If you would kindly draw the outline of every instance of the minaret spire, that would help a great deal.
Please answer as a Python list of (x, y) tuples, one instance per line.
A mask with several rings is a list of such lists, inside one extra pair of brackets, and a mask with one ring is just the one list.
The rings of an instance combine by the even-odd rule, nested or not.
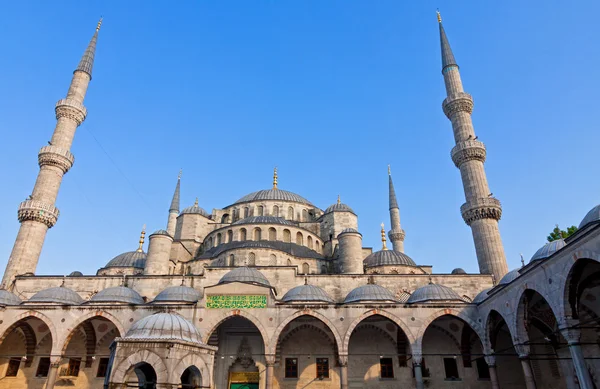
[(180, 170), (177, 181), (176, 187), (173, 196), (171, 204), (169, 210), (169, 214), (167, 228), (167, 232), (173, 237), (175, 233), (176, 227), (176, 219), (179, 214), (180, 210), (180, 186), (182, 171)]
[(393, 246), (393, 251), (404, 252), (404, 245), (405, 231), (401, 228), (400, 219), (400, 213), (398, 205), (395, 191), (392, 179), (390, 165), (388, 165), (389, 189), (389, 207), (391, 228), (388, 234)]
[(0, 287), (8, 288), (18, 274), (31, 274), (35, 272), (47, 231), (57, 222), (59, 211), (55, 205), (58, 193), (63, 177), (72, 166), (74, 162), (74, 157), (70, 150), (77, 127), (82, 124), (86, 117), (87, 111), (83, 104), (90, 80), (99, 26), (98, 26), (73, 76), (66, 98), (59, 100), (55, 107), (57, 123), (49, 145), (42, 147), (38, 155), (38, 161), (40, 168), (36, 182), (29, 198), (20, 204), (18, 210), (18, 218), (21, 225), (10, 256)]
[(471, 118), (473, 107), (473, 100), (471, 96), (464, 92), (458, 66), (452, 51), (438, 12), (442, 62), (442, 73), (444, 78), (447, 96), (443, 103), (444, 112), (452, 124), (456, 146), (451, 150), (451, 156), (456, 167), (460, 169), (466, 201), (461, 207), (462, 216), (467, 225), (471, 227), (481, 274), (492, 274), (497, 280), (508, 272), (505, 254), (498, 226), (498, 222), (501, 217), (502, 211), (501, 204), (490, 192), (484, 167), (484, 162), (486, 158), (486, 149), (483, 143), (477, 140)]

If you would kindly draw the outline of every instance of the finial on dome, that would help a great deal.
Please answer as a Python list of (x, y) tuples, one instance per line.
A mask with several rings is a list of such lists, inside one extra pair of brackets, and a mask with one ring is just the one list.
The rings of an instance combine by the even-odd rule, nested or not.
[(144, 223), (141, 233), (139, 242), (139, 246), (137, 250), (137, 252), (143, 252), (143, 246), (145, 238), (146, 231), (146, 226)]
[(520, 253), (522, 267), (526, 266), (525, 265), (524, 257), (522, 253)]
[(103, 21), (103, 17), (101, 16), (97, 24), (96, 32), (98, 32), (100, 29)]
[(442, 23), (442, 20), (441, 15), (439, 11), (439, 9), (437, 10), (436, 11), (438, 23)]
[(432, 278), (433, 277), (429, 276), (429, 284), (432, 285), (433, 283)]
[(338, 193), (337, 204), (341, 204), (341, 201), (340, 196)]
[(308, 279), (305, 275), (304, 280), (304, 285), (308, 285)]
[(195, 201), (194, 206), (199, 206), (198, 197), (196, 197)]
[(182, 277), (181, 284), (181, 286), (185, 286), (185, 277), (186, 276)]
[(61, 285), (60, 286), (60, 287), (64, 287), (66, 279), (66, 275), (64, 275), (62, 281)]
[(273, 181), (273, 189), (278, 189), (278, 178), (277, 167), (274, 168)]
[(386, 243), (386, 236), (385, 232), (384, 223), (381, 223), (381, 234), (382, 246), (382, 250), (388, 250)]

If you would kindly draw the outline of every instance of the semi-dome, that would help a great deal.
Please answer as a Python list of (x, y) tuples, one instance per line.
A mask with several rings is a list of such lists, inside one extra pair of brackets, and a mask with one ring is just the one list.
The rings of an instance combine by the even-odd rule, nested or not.
[(208, 218), (209, 214), (203, 208), (198, 205), (198, 200), (197, 198), (194, 204), (194, 205), (183, 209), (180, 213), (180, 215), (187, 214), (199, 214), (203, 216)]
[(345, 304), (350, 303), (362, 302), (371, 301), (378, 301), (397, 302), (397, 300), (394, 296), (391, 291), (381, 286), (374, 284), (368, 284), (356, 288), (351, 291), (346, 297), (344, 301)]
[(511, 282), (521, 275), (519, 273), (520, 267), (509, 272), (503, 276), (498, 284), (499, 285), (505, 285)]
[(273, 216), (253, 216), (244, 218), (233, 223), (232, 225), (253, 224), (272, 224), (287, 225), (294, 226), (296, 225), (292, 222), (282, 218)]
[(115, 257), (108, 262), (105, 268), (118, 267), (131, 267), (143, 269), (145, 267), (146, 259), (147, 254), (143, 251), (133, 251), (129, 252), (126, 252)]
[(348, 205), (341, 203), (338, 202), (330, 206), (326, 209), (324, 213), (327, 214), (333, 212), (349, 212), (355, 214), (355, 213)]
[(139, 304), (143, 304), (144, 300), (137, 291), (127, 287), (123, 286), (116, 286), (107, 288), (100, 291), (92, 297), (89, 301), (95, 303), (116, 303)]
[(177, 340), (198, 343), (202, 343), (201, 336), (197, 328), (192, 323), (181, 316), (173, 313), (157, 313), (141, 319), (133, 324), (124, 337), (128, 339), (146, 339)]
[(245, 267), (238, 267), (225, 274), (220, 280), (217, 284), (222, 284), (226, 283), (237, 282), (254, 284), (269, 287), (271, 287), (270, 283), (262, 273), (257, 270), (253, 268)]
[(392, 265), (397, 266), (401, 265), (410, 266), (416, 266), (416, 263), (407, 255), (401, 252), (392, 250), (381, 250), (368, 255), (363, 261), (364, 265), (368, 268), (372, 267)]
[(464, 269), (460, 268), (456, 268), (452, 270), (451, 274), (454, 275), (467, 274), (467, 273)]
[(279, 189), (269, 189), (267, 190), (262, 190), (254, 192), (244, 196), (235, 202), (234, 204), (256, 201), (267, 200), (271, 200), (302, 203), (308, 205), (313, 206), (311, 202), (295, 193)]
[(579, 225), (578, 229), (580, 229), (589, 224), (596, 221), (600, 220), (600, 204), (590, 210), (585, 216)]
[(530, 260), (532, 262), (550, 257), (550, 256), (561, 249), (566, 246), (566, 242), (562, 239), (558, 239), (547, 243), (543, 246), (534, 254)]
[(292, 302), (317, 302), (334, 303), (334, 300), (321, 288), (317, 286), (311, 285), (301, 285), (295, 287), (291, 289), (283, 296), (282, 301), (287, 303)]
[(408, 299), (406, 303), (416, 303), (438, 301), (450, 301), (465, 302), (453, 289), (442, 285), (430, 283), (431, 284), (426, 285), (415, 290)]
[(33, 295), (27, 302), (30, 303), (51, 303), (67, 305), (78, 305), (84, 302), (84, 301), (77, 293), (70, 289), (62, 286), (60, 287), (54, 287), (42, 290)]
[(156, 303), (178, 302), (183, 303), (195, 303), (201, 299), (202, 297), (201, 293), (197, 290), (191, 287), (182, 285), (180, 286), (172, 286), (167, 288), (162, 291), (154, 298), (153, 302)]
[(83, 273), (79, 271), (75, 271), (71, 272), (68, 276), (69, 277), (79, 277), (83, 276)]
[(0, 289), (0, 305), (4, 306), (7, 305), (20, 305), (22, 301), (18, 296), (13, 293), (3, 289)]
[(493, 288), (487, 288), (477, 294), (475, 298), (471, 301), (473, 302), (471, 303), (478, 304), (482, 302), (488, 297), (488, 292)]

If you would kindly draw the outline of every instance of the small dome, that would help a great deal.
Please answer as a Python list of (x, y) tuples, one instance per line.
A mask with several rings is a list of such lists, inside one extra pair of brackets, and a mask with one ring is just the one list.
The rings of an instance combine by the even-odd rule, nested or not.
[(464, 269), (460, 268), (456, 268), (452, 270), (451, 274), (454, 275), (467, 274), (467, 273)]
[(287, 303), (290, 302), (317, 302), (334, 303), (334, 301), (322, 288), (312, 285), (301, 285), (295, 287), (290, 290), (283, 296), (282, 301)]
[(108, 262), (105, 268), (118, 267), (131, 267), (143, 269), (145, 267), (146, 259), (147, 254), (142, 251), (131, 251), (118, 255)]
[(155, 235), (161, 235), (170, 236), (170, 235), (167, 231), (163, 229), (160, 229), (156, 231), (151, 234), (150, 236)]
[(397, 301), (393, 294), (387, 289), (381, 286), (373, 284), (368, 284), (356, 288), (351, 291), (346, 297), (343, 304), (351, 303), (371, 301), (378, 301), (397, 302)]
[(488, 292), (493, 288), (489, 288), (485, 289), (478, 294), (476, 296), (472, 301), (472, 303), (477, 304), (481, 303), (482, 302), (488, 297)]
[(203, 216), (208, 218), (210, 215), (203, 208), (199, 206), (197, 200), (193, 206), (191, 206), (183, 209), (180, 213), (180, 215), (187, 214), (199, 214)]
[(353, 228), (347, 228), (343, 230), (338, 235), (338, 237), (343, 234), (348, 233), (353, 233), (360, 234), (359, 231)]
[(273, 224), (286, 225), (295, 226), (294, 223), (279, 217), (269, 216), (252, 216), (236, 221), (231, 225), (254, 224)]
[(280, 201), (295, 202), (313, 206), (308, 200), (294, 193), (287, 191), (279, 189), (270, 189), (266, 190), (262, 190), (255, 192), (249, 194), (237, 200), (234, 204), (256, 201), (265, 200), (275, 200)]
[(77, 293), (70, 289), (65, 287), (54, 287), (42, 290), (33, 295), (27, 302), (30, 303), (53, 303), (67, 305), (78, 305), (84, 302), (84, 301)]
[(566, 242), (562, 239), (558, 239), (547, 243), (543, 246), (534, 254), (530, 260), (532, 262), (550, 257), (556, 252), (566, 246)]
[(173, 313), (157, 313), (143, 318), (133, 324), (125, 336), (125, 338), (132, 339), (150, 339), (173, 340), (178, 340), (197, 343), (202, 343), (200, 332), (192, 323), (181, 316)]
[(4, 306), (7, 305), (20, 305), (22, 301), (18, 296), (13, 293), (3, 289), (0, 289), (0, 305)]
[(68, 276), (69, 277), (79, 277), (83, 276), (83, 273), (79, 271), (75, 271), (71, 272)]
[(404, 253), (392, 250), (380, 250), (369, 255), (362, 261), (367, 268), (380, 266), (393, 265), (397, 266), (400, 265), (412, 266), (416, 266), (416, 263), (408, 256)]
[(162, 291), (153, 299), (153, 303), (172, 302), (195, 303), (201, 299), (202, 297), (201, 293), (195, 289), (191, 287), (180, 285), (182, 286), (172, 286), (167, 288)]
[(448, 287), (442, 285), (436, 284), (431, 283), (415, 290), (411, 295), (407, 301), (407, 303), (418, 303), (422, 302), (443, 301), (454, 301), (465, 302), (455, 291)]
[(110, 287), (102, 290), (93, 296), (89, 301), (96, 303), (102, 302), (103, 303), (116, 303), (139, 304), (143, 304), (144, 301), (140, 294), (134, 290), (130, 288), (122, 286), (118, 286), (114, 287)]
[(593, 222), (600, 220), (600, 204), (590, 210), (585, 216), (579, 225), (578, 229), (582, 229), (585, 226)]
[(264, 275), (257, 270), (253, 268), (245, 267), (238, 267), (225, 274), (220, 280), (217, 284), (222, 284), (226, 283), (237, 282), (255, 284), (268, 287), (272, 287), (269, 282)]
[(518, 268), (511, 271), (504, 275), (498, 284), (499, 285), (504, 285), (508, 284), (514, 280), (520, 275), (519, 272), (520, 268)]
[(355, 214), (355, 213), (348, 205), (341, 203), (335, 203), (327, 208), (324, 213), (327, 214), (333, 212), (349, 212)]

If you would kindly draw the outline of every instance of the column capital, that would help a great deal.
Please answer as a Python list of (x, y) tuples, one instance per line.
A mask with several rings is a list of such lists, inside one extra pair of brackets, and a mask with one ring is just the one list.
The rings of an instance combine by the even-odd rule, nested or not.
[(569, 345), (576, 345), (580, 344), (581, 335), (581, 331), (580, 328), (574, 327), (562, 327), (564, 328), (559, 328), (559, 330), (561, 334), (567, 341)]
[(413, 353), (412, 356), (413, 365), (421, 366), (423, 358), (422, 354), (420, 353)]
[(274, 366), (275, 364), (276, 359), (276, 355), (272, 354), (265, 354), (265, 361), (267, 366)]
[(496, 366), (496, 360), (495, 355), (485, 355), (484, 358), (486, 362), (489, 367)]
[(339, 365), (342, 367), (347, 367), (348, 363), (348, 355), (342, 354), (341, 353), (338, 357)]

